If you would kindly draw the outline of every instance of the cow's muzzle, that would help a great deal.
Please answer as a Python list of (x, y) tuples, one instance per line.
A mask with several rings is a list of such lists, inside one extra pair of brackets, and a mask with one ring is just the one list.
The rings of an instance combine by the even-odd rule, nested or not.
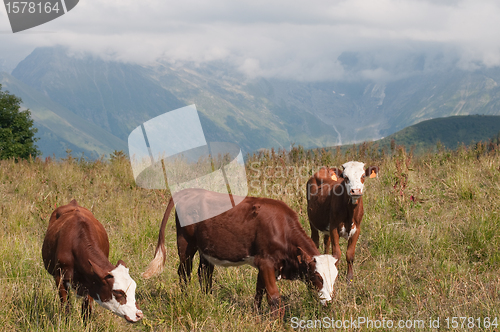
[(321, 305), (324, 307), (325, 307), (329, 306), (332, 301), (333, 300), (320, 300)]
[(349, 193), (350, 196), (357, 196), (359, 197), (363, 195), (362, 190), (363, 189), (351, 189)]
[(131, 323), (135, 323), (139, 321), (143, 318), (143, 314), (141, 310), (139, 310), (136, 312), (136, 316), (135, 319), (132, 319), (126, 315), (124, 317), (127, 321), (127, 322)]

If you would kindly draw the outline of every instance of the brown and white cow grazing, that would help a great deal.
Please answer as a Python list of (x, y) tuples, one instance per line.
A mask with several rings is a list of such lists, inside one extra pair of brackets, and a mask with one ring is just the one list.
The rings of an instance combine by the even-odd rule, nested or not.
[(339, 236), (349, 241), (346, 256), (348, 267), (347, 278), (349, 283), (353, 281), (353, 264), (355, 253), (355, 248), (360, 232), (360, 226), (364, 212), (362, 198), (365, 179), (376, 177), (380, 168), (374, 166), (364, 169), (364, 163), (351, 161), (343, 164), (343, 170), (323, 167), (308, 180), (307, 187), (308, 216), (311, 228), (311, 238), (319, 249), (319, 232), (324, 233), (325, 254), (328, 253), (331, 239), (332, 254), (337, 260), (337, 265), (341, 255)]
[[(214, 217), (184, 227), (180, 226), (179, 217), (176, 211), (177, 246), (180, 262), (178, 273), (182, 283), (189, 280), (192, 268), (192, 260), (196, 252), (200, 252), (200, 265), (198, 271), (201, 286), (208, 292), (211, 288), (214, 264), (227, 267), (248, 264), (258, 269), (258, 274), (254, 307), (259, 308), (265, 291), (269, 305), (273, 311), (280, 308), (280, 297), (276, 282), (277, 276), (286, 279), (304, 279), (312, 284), (318, 292), (321, 303), (325, 304), (330, 301), (334, 283), (337, 275), (336, 261), (331, 255), (319, 255), (319, 251), (300, 225), (297, 214), (284, 203), (280, 201), (264, 198), (246, 197), (237, 205), (231, 209)], [(218, 204), (220, 199), (227, 199), (228, 196), (200, 189), (186, 189), (174, 197), (177, 209), (191, 210), (195, 214), (204, 205)], [(162, 269), (165, 263), (165, 226), (175, 202), (171, 197), (162, 221), (154, 259), (143, 275), (147, 279)]]
[(85, 319), (90, 316), (93, 298), (102, 306), (107, 309), (130, 322), (136, 322), (143, 318), (143, 312), (137, 308), (135, 297), (136, 284), (129, 274), (129, 270), (120, 259), (115, 267), (108, 261), (109, 249), (109, 243), (107, 234), (101, 223), (86, 208), (79, 206), (76, 200), (72, 200), (68, 205), (60, 206), (52, 213), (42, 248), (42, 254), (45, 268), (54, 278), (59, 291), (61, 303), (69, 310), (67, 299), (70, 285), (75, 288), (79, 296), (83, 296), (82, 314)]

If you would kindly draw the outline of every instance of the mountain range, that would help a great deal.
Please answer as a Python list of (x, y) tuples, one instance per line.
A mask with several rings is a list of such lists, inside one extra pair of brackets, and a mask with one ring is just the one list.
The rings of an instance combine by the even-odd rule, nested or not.
[[(204, 64), (184, 63), (172, 63), (162, 60), (146, 65), (107, 61), (93, 55), (73, 53), (62, 47), (35, 48), (11, 73), (0, 73), (0, 83), (4, 89), (22, 98), (24, 107), (31, 110), (40, 139), (37, 144), (45, 155), (65, 156), (66, 148), (93, 158), (117, 150), (127, 151), (127, 138), (131, 131), (142, 123), (156, 116), (186, 105), (196, 104), (207, 141), (226, 141), (238, 143), (244, 152), (273, 147), (289, 149), (292, 144), (308, 147), (323, 147), (379, 139), (413, 124), (432, 118), (474, 114), (500, 115), (500, 68), (479, 68), (473, 71), (454, 69), (427, 71), (423, 68), (416, 68), (411, 76), (388, 82), (359, 81), (345, 82), (309, 82), (263, 78), (249, 78), (223, 62), (212, 62)], [(338, 59), (347, 69), (355, 63), (356, 54), (344, 54)]]

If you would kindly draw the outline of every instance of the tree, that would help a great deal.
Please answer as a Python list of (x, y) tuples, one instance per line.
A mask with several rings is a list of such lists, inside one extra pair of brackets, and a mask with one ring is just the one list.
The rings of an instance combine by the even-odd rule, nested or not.
[(35, 157), (41, 154), (35, 143), (38, 139), (33, 136), (37, 133), (37, 128), (33, 127), (33, 121), (29, 110), (21, 111), (20, 106), (22, 100), (6, 91), (1, 91), (2, 87), (0, 83), (0, 159), (17, 158), (21, 158), (28, 159), (30, 156)]

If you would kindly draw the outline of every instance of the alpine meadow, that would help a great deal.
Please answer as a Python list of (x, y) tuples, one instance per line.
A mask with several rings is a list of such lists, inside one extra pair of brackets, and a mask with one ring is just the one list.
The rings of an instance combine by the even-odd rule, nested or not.
[[(327, 322), (356, 320), (347, 330), (376, 331), (379, 324), (403, 322), (408, 330), (432, 330), (437, 321), (441, 330), (469, 329), (471, 325), (478, 330), (497, 330), (500, 316), (500, 152), (497, 145), (484, 143), (415, 156), (400, 145), (381, 152), (376, 144), (367, 143), (343, 152), (314, 151), (296, 147), (287, 152), (270, 150), (247, 156), (246, 163), (249, 195), (282, 200), (298, 213), (301, 224), (310, 236), (306, 207), (305, 185), (309, 177), (322, 165), (339, 166), (350, 159), (380, 166), (379, 177), (366, 182), (365, 209), (361, 235), (356, 248), (355, 279), (352, 285), (347, 285), (345, 260), (341, 258), (333, 301), (326, 307), (322, 307), (316, 294), (300, 281), (280, 280), (278, 284), (286, 316), (281, 320), (271, 314), (265, 300), (260, 312), (252, 310), (257, 270), (248, 266), (215, 269), (212, 294), (204, 294), (195, 275), (185, 290), (181, 289), (177, 273), (178, 259), (176, 247), (175, 221), (172, 213), (166, 229), (167, 258), (164, 272), (145, 281), (140, 275), (153, 257), (160, 225), (170, 194), (161, 190), (146, 190), (136, 186), (128, 159), (120, 152), (115, 152), (109, 160), (86, 161), (69, 155), (62, 160), (0, 160), (0, 214), (3, 228), (0, 244), (0, 318), (2, 331), (279, 331), (300, 327), (325, 328)], [(41, 256), (41, 247), (50, 216), (55, 207), (66, 204), (73, 198), (90, 210), (106, 229), (110, 242), (110, 261), (125, 260), (132, 278), (137, 281), (136, 298), (145, 318), (133, 326), (97, 305), (89, 322), (85, 325), (80, 313), (81, 301), (73, 290), (70, 294), (71, 313), (67, 316), (60, 305), (54, 281), (44, 268)], [(347, 242), (341, 239), (341, 248), (344, 256)], [(367, 319), (364, 325), (356, 325), (360, 318)], [(193, 265), (198, 265), (198, 254)]]
[(0, 332), (185, 332), (301, 332), (318, 331), (375, 332), (500, 331), (500, 33), (500, 0), (263, 1), (245, 0), (190, 1), (6, 0), (0, 7), (0, 265)]

